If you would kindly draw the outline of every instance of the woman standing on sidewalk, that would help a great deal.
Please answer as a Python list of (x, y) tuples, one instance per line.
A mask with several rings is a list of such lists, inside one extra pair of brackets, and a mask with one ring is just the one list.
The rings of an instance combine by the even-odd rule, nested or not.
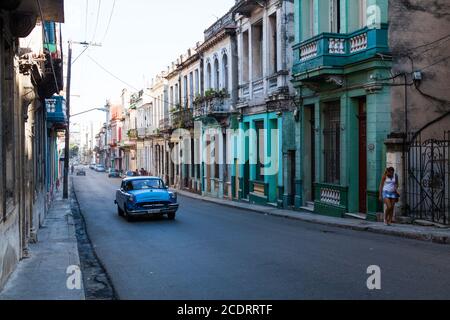
[(385, 205), (384, 222), (385, 225), (391, 225), (394, 215), (395, 203), (397, 203), (400, 196), (398, 192), (398, 177), (395, 173), (395, 169), (391, 167), (387, 168), (382, 178), (379, 189), (380, 199)]

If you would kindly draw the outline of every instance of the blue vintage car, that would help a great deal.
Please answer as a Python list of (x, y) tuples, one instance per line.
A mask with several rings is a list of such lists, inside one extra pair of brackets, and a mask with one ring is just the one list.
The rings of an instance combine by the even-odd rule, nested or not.
[(119, 216), (124, 216), (129, 222), (134, 216), (157, 215), (167, 215), (170, 220), (174, 220), (179, 206), (177, 202), (177, 194), (174, 192), (169, 190), (161, 179), (157, 177), (130, 177), (123, 180), (120, 188), (116, 193), (116, 198), (115, 203), (117, 204)]

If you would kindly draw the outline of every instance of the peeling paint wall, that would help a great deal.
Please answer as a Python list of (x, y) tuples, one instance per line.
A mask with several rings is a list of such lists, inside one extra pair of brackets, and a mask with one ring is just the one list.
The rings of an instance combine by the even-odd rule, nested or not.
[[(393, 75), (407, 73), (407, 92), (408, 132), (414, 132), (420, 129), (435, 119), (450, 111), (450, 93), (448, 80), (450, 76), (450, 2), (446, 0), (389, 0), (390, 46), (394, 59)], [(392, 87), (392, 132), (405, 132), (405, 86), (399, 84), (405, 83), (405, 78), (401, 76), (393, 81), (397, 86)], [(450, 115), (424, 131), (424, 139), (432, 137), (442, 139), (444, 129), (449, 130), (450, 126)], [(414, 83), (412, 75), (412, 71), (422, 71), (422, 81)]]

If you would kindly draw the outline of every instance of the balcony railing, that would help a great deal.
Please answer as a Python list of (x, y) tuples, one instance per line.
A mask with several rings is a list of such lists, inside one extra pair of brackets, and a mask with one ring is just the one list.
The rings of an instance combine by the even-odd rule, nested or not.
[(228, 115), (231, 110), (231, 102), (229, 96), (225, 97), (213, 97), (209, 99), (205, 100), (200, 104), (195, 106), (194, 113), (194, 118), (199, 118), (211, 116), (215, 116)]
[(146, 134), (146, 128), (139, 128), (137, 129), (138, 137), (141, 138), (145, 138)]
[(329, 67), (341, 67), (368, 59), (373, 57), (380, 53), (389, 53), (388, 40), (388, 24), (382, 24), (380, 29), (376, 29), (364, 28), (352, 33), (347, 34), (327, 33), (323, 33), (296, 45), (293, 48), (295, 53), (294, 74), (300, 74), (318, 69)]
[(47, 115), (46, 117), (48, 122), (49, 122), (55, 125), (66, 125), (67, 121), (66, 106), (65, 99), (61, 96), (53, 96), (52, 98), (48, 99), (45, 100)]
[(248, 98), (250, 95), (250, 85), (248, 82), (239, 86), (240, 91), (239, 94), (240, 98), (243, 99)]
[(160, 120), (159, 125), (159, 130), (162, 131), (167, 131), (171, 129), (171, 125), (170, 120), (167, 116), (166, 118)]
[(180, 109), (173, 112), (172, 113), (172, 126), (174, 129), (179, 128), (190, 128), (192, 127), (194, 122), (193, 121), (194, 114), (192, 109)]
[(127, 134), (130, 140), (131, 139), (137, 139), (138, 135), (138, 133), (136, 129), (130, 129)]

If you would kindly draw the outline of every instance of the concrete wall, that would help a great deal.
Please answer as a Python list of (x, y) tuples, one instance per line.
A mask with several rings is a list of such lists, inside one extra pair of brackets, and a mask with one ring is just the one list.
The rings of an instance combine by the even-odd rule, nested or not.
[[(450, 37), (448, 36), (450, 28), (450, 2), (446, 0), (423, 1), (419, 0), (389, 0), (390, 45), (394, 58), (393, 74), (408, 73), (407, 82), (412, 83), (411, 72), (421, 69), (423, 80), (416, 85), (407, 86), (408, 132), (416, 131), (435, 119), (450, 111), (450, 93), (448, 81), (450, 77)], [(394, 86), (392, 90), (392, 132), (405, 132), (405, 86)], [(450, 115), (444, 119), (425, 130), (423, 138), (433, 137), (438, 138), (443, 138), (443, 129), (450, 129)], [(399, 77), (393, 82), (399, 84), (404, 82), (404, 77)]]

